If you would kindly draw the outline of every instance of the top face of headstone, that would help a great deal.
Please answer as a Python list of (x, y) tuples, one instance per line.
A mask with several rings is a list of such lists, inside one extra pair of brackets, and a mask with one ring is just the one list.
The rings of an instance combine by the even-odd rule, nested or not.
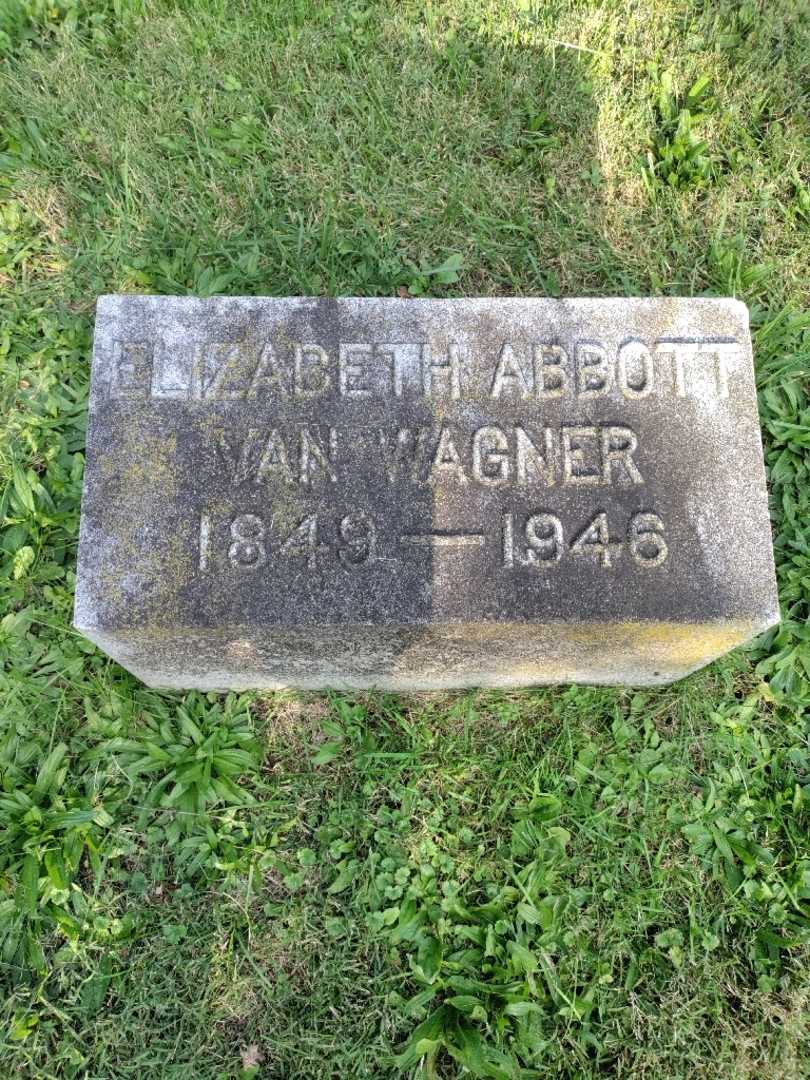
[(344, 625), (528, 622), (738, 621), (762, 629), (776, 619), (775, 586), (747, 312), (739, 301), (706, 299), (539, 300), (535, 299), (402, 300), (372, 299), (171, 298), (122, 295), (98, 301), (76, 619), (80, 628), (253, 626), (299, 628)]

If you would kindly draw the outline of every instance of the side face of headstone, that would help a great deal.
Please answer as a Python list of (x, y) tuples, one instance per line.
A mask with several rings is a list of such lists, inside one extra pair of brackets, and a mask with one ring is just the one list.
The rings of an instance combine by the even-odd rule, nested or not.
[(775, 623), (778, 612), (747, 311), (738, 301), (713, 299), (567, 300), (211, 299), (107, 296), (98, 301), (75, 617), (75, 626), (149, 685), (180, 688), (377, 687), (403, 690), (574, 681), (652, 684), (677, 679)]

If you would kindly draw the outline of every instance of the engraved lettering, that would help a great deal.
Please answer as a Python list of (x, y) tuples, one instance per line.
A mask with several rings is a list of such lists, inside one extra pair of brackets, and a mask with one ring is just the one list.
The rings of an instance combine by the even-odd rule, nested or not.
[(502, 555), (503, 567), (510, 570), (514, 565), (514, 515), (511, 513), (506, 513), (502, 515)]
[(568, 359), (566, 352), (561, 346), (535, 343), (533, 347), (533, 362), (536, 396), (540, 399), (550, 399), (561, 397), (566, 391), (568, 384), (568, 375), (566, 370)]
[(554, 515), (547, 513), (538, 513), (529, 517), (526, 523), (525, 532), (527, 544), (526, 553), (522, 560), (525, 566), (540, 563), (557, 563), (562, 558), (563, 544), (563, 528), (560, 519)]
[(296, 344), (294, 348), (294, 375), (293, 388), (295, 397), (311, 398), (326, 393), (331, 385), (331, 377), (328, 369), (329, 365), (329, 357), (325, 349), (316, 344)]
[(499, 399), (505, 391), (516, 391), (521, 398), (526, 399), (531, 395), (532, 387), (511, 345), (507, 341), (502, 347), (494, 375), (490, 394), (493, 399)]
[(303, 427), (300, 434), (299, 455), (299, 480), (302, 485), (307, 487), (311, 486), (314, 478), (321, 472), (330, 483), (338, 483), (338, 478), (335, 466), (337, 458), (337, 432), (335, 428), (329, 427), (329, 450), (326, 452), (308, 427)]
[(599, 512), (571, 544), (571, 550), (573, 554), (582, 556), (595, 557), (602, 567), (609, 568), (612, 564), (610, 548), (612, 542), (610, 538), (606, 512)]
[[(284, 440), (277, 429), (272, 429), (268, 435), (263, 448), (257, 470), (255, 479), (257, 483), (265, 480), (269, 477), (278, 476), (288, 484), (295, 485), (295, 480), (289, 462), (287, 451)], [(302, 446), (304, 437), (302, 432)]]
[(425, 443), (427, 432), (423, 429), (400, 428), (392, 440), (384, 430), (378, 430), (379, 445), (382, 451), (386, 472), (390, 483), (398, 482), (405, 474), (415, 483), (419, 478), (420, 466), (424, 458)]
[(678, 397), (686, 397), (686, 390), (684, 366), (686, 362), (692, 360), (698, 356), (699, 344), (694, 342), (664, 341), (657, 341), (655, 348), (656, 354), (670, 358), (672, 366), (673, 387)]
[(247, 392), (247, 398), (251, 399), (261, 396), (262, 392), (266, 390), (269, 397), (287, 400), (290, 393), (289, 374), (280, 363), (271, 344), (267, 342), (262, 348), (257, 365), (253, 373)]
[(256, 484), (275, 478), (309, 487), (317, 477), (331, 483), (339, 482), (341, 457), (347, 469), (354, 469), (370, 450), (379, 446), (379, 470), (391, 484), (435, 482), (448, 473), (460, 483), (472, 481), (485, 486), (552, 487), (558, 484), (588, 486), (636, 486), (645, 482), (636, 458), (640, 440), (634, 430), (626, 426), (611, 424), (536, 428), (531, 432), (521, 425), (507, 428), (486, 424), (468, 433), (463, 428), (446, 423), (434, 428), (346, 429), (343, 437), (339, 438), (340, 429), (302, 426), (286, 432), (283, 428), (262, 429), (251, 426), (240, 440), (226, 430), (215, 429), (211, 439), (235, 487), (252, 478)]
[(251, 476), (255, 467), (255, 460), (261, 437), (261, 431), (256, 428), (249, 428), (246, 437), (239, 446), (237, 451), (234, 450), (225, 432), (219, 431), (216, 436), (216, 445), (220, 456), (230, 474), (232, 482), (235, 486), (239, 486)]
[(339, 389), (342, 397), (360, 399), (369, 397), (372, 392), (371, 387), (365, 382), (366, 371), (363, 365), (371, 359), (373, 350), (371, 345), (363, 343), (348, 343), (339, 345)]
[(345, 567), (351, 569), (357, 568), (370, 559), (373, 555), (376, 539), (376, 531), (373, 521), (366, 515), (362, 513), (345, 515), (341, 520), (339, 526), (339, 535), (341, 542), (337, 549), (338, 557)]
[(112, 392), (115, 396), (128, 397), (140, 397), (146, 395), (151, 378), (152, 348), (150, 343), (139, 341), (115, 341), (113, 353), (113, 367), (114, 375)]
[[(625, 540), (611, 538), (607, 513), (602, 511), (597, 512), (566, 546), (563, 522), (555, 515), (543, 510), (528, 514), (523, 520), (510, 510), (500, 516), (501, 568), (510, 572), (522, 568), (551, 568), (565, 558), (567, 552), (572, 556), (587, 557), (599, 567), (609, 570), (625, 549)], [(654, 569), (666, 561), (668, 552), (663, 523), (658, 515), (651, 513), (635, 513), (627, 524), (626, 543), (631, 557), (637, 565), (646, 569)]]
[(718, 398), (724, 399), (729, 397), (728, 388), (728, 350), (721, 351), (719, 347), (716, 353), (717, 375), (717, 390)]
[(732, 358), (739, 354), (740, 346), (736, 341), (694, 341), (658, 340), (655, 345), (656, 354), (670, 359), (672, 367), (672, 386), (678, 397), (685, 397), (689, 394), (695, 397), (714, 397), (719, 400), (726, 399), (729, 393), (728, 378)]
[(454, 400), (459, 400), (461, 396), (461, 356), (459, 346), (455, 343), (449, 343), (447, 355), (443, 357), (433, 355), (431, 346), (427, 344), (422, 345), (422, 367), (423, 391), (425, 396), (430, 397), (434, 395), (434, 383), (437, 377), (449, 385), (449, 395)]
[[(501, 566), (504, 570), (551, 568), (568, 556), (586, 556), (599, 567), (609, 569), (626, 547), (633, 562), (646, 571), (662, 565), (669, 555), (662, 519), (653, 512), (634, 513), (627, 523), (625, 539), (611, 539), (607, 512), (598, 511), (567, 545), (563, 520), (545, 509), (518, 515), (509, 510), (500, 515)], [(243, 513), (231, 519), (226, 550), (229, 563), (238, 570), (263, 567), (273, 550), (274, 558), (303, 558), (308, 568), (314, 570), (319, 554), (330, 555), (347, 570), (355, 570), (375, 559), (379, 533), (374, 518), (363, 510), (325, 510), (332, 523), (326, 528), (321, 511), (305, 514), (292, 529), (272, 543), (273, 515), (268, 524), (256, 513)], [(399, 546), (406, 550), (420, 549), (462, 557), (467, 549), (488, 549), (488, 531), (439, 529), (420, 532), (403, 532), (397, 538)], [(202, 574), (218, 564), (216, 553), (212, 560), (213, 539), (218, 533), (213, 514), (205, 510), (200, 516), (198, 569)], [(391, 562), (391, 547), (383, 561)]]
[(439, 474), (448, 474), (455, 477), (459, 484), (467, 484), (467, 478), (450, 428), (443, 424), (430, 468), (430, 480), (434, 481), (440, 478)]
[(472, 468), (473, 479), (490, 486), (502, 485), (510, 480), (511, 466), (509, 456), (509, 441), (500, 427), (481, 427), (474, 432), (473, 439)]
[(225, 376), (235, 365), (234, 356), (238, 356), (238, 346), (230, 342), (210, 342), (195, 347), (191, 384), (191, 397), (195, 400), (209, 400), (225, 396), (220, 390)]
[[(601, 462), (596, 462), (592, 459), (599, 454), (600, 446), (599, 429), (594, 426), (565, 426), (562, 430), (563, 468), (563, 484), (594, 485), (602, 481), (602, 469)], [(595, 443), (595, 449), (587, 447), (589, 442)]]
[(390, 358), (393, 390), (394, 396), (398, 398), (402, 396), (407, 382), (409, 381), (418, 388), (421, 381), (421, 355), (422, 345), (408, 343), (382, 343), (376, 346), (378, 355)]
[(304, 517), (285, 541), (279, 546), (279, 554), (289, 557), (303, 557), (309, 569), (315, 569), (317, 564), (317, 555), (324, 545), (319, 545), (317, 537), (317, 516), (313, 514)]
[(664, 525), (660, 517), (653, 513), (638, 513), (631, 518), (629, 529), (629, 546), (631, 555), (637, 564), (646, 567), (655, 567), (660, 565), (667, 559), (668, 549), (664, 535)]
[[(320, 343), (265, 344), (213, 341), (181, 347), (158, 338), (154, 345), (147, 341), (114, 341), (110, 393), (123, 395), (148, 393), (155, 398), (206, 401), (255, 399), (265, 397), (269, 400), (310, 399), (325, 395), (334, 387), (341, 397), (351, 399), (400, 398), (409, 393), (458, 401), (468, 395), (466, 346), (452, 341), (442, 353), (429, 343), (343, 342), (332, 357)], [(584, 401), (616, 393), (628, 401), (642, 400), (658, 392), (705, 401), (727, 399), (741, 346), (737, 341), (659, 339), (651, 343), (630, 337), (611, 353), (599, 341), (580, 341), (573, 344), (573, 365), (563, 346), (541, 342), (502, 342), (489, 383), (478, 391), (493, 400), (552, 400), (572, 394)]]
[(400, 538), (400, 544), (436, 549), (448, 549), (470, 547), (481, 547), (485, 545), (485, 536), (481, 533), (456, 533), (435, 532), (420, 534), (403, 534)]
[(210, 545), (211, 523), (210, 515), (206, 513), (202, 513), (200, 519), (199, 542), (199, 569), (203, 572), (207, 570), (208, 566)]
[(616, 381), (622, 395), (629, 399), (640, 399), (646, 397), (652, 392), (654, 384), (653, 360), (649, 348), (640, 340), (631, 340), (621, 345), (618, 351), (616, 377)]
[[(616, 482), (620, 485), (635, 484), (643, 484), (643, 479), (632, 457), (638, 446), (638, 441), (635, 434), (630, 428), (618, 426), (607, 426), (601, 428), (601, 447), (603, 480), (606, 485)], [(618, 470), (618, 480), (614, 475), (614, 470)]]
[(186, 361), (188, 357), (186, 351), (170, 348), (159, 338), (154, 345), (153, 366), (150, 393), (153, 398), (181, 400), (188, 399), (190, 391), (189, 382), (189, 373)]
[(716, 382), (716, 391), (718, 399), (727, 399), (729, 395), (728, 377), (732, 366), (731, 359), (739, 355), (740, 348), (737, 342), (717, 342), (705, 344), (702, 348), (702, 352), (708, 355), (714, 354)]
[(579, 397), (587, 399), (595, 398), (609, 392), (611, 381), (611, 369), (605, 348), (597, 343), (583, 342), (577, 344), (575, 354), (576, 390)]
[(245, 514), (234, 519), (230, 526), (230, 532), (232, 540), (228, 550), (228, 559), (235, 568), (253, 568), (262, 565), (266, 562), (266, 549), (264, 543), (265, 530), (262, 520), (254, 514)]
[(544, 449), (542, 453), (522, 427), (518, 426), (515, 428), (516, 444), (516, 471), (518, 484), (524, 485), (535, 480), (551, 487), (555, 482), (555, 459), (553, 435), (550, 428), (543, 428)]

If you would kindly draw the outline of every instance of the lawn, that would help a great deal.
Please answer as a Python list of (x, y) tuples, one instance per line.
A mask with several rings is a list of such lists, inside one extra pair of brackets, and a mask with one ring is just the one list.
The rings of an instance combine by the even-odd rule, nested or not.
[[(808, 1077), (810, 1061), (810, 15), (805, 0), (403, 0), (393, 3), (340, 0), (0, 0), (0, 786), (0, 1076), (30, 1078), (369, 1078)], [(737, 295), (751, 307), (783, 620), (779, 629), (675, 686), (658, 690), (570, 688), (425, 696), (159, 693), (147, 690), (70, 629), (95, 296), (114, 291), (292, 295)]]

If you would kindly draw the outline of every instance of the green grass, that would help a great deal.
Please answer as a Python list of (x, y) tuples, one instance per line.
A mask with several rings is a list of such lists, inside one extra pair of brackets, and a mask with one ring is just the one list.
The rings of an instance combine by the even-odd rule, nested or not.
[[(810, 434), (810, 18), (802, 2), (504, 0), (383, 3), (0, 0), (0, 482), (0, 1072), (3, 1076), (115, 1078), (660, 1077), (800, 1078), (810, 1074)], [(751, 306), (783, 615), (778, 631), (676, 686), (649, 693), (584, 688), (423, 698), (172, 695), (147, 691), (70, 630), (94, 296), (101, 292), (395, 294), (402, 290), (433, 295), (735, 294)]]

